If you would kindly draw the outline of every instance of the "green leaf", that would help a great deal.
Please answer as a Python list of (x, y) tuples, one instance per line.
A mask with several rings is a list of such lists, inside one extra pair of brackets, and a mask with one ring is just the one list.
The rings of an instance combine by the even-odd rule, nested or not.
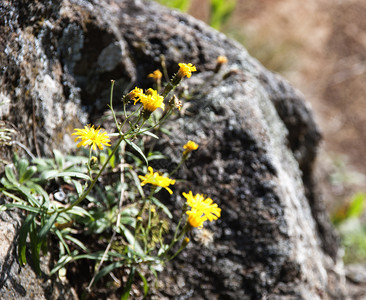
[(149, 131), (146, 131), (142, 133), (149, 136), (150, 136), (156, 139), (160, 139), (159, 138), (158, 136), (154, 134)]
[(33, 183), (31, 186), (37, 194), (42, 195), (42, 196), (44, 200), (42, 204), (43, 208), (48, 208), (49, 206), (49, 198), (48, 194), (40, 185)]
[(78, 246), (83, 250), (87, 252), (88, 250), (88, 248), (79, 240), (69, 235), (65, 235), (65, 239), (67, 239), (74, 243), (74, 244)]
[(147, 159), (148, 159), (149, 162), (153, 160), (157, 160), (166, 159), (167, 157), (161, 154), (152, 154), (154, 155), (149, 155)]
[(31, 255), (34, 268), (36, 273), (39, 275), (41, 274), (40, 263), (40, 250), (42, 245), (42, 241), (39, 240), (37, 233), (37, 226), (34, 218), (31, 224), (29, 233), (31, 248)]
[(3, 194), (13, 199), (18, 202), (25, 203), (25, 200), (24, 200), (13, 194), (6, 191), (3, 191)]
[(52, 275), (57, 272), (57, 271), (63, 267), (69, 262), (73, 260), (73, 257), (68, 255), (63, 255), (58, 261), (54, 267), (50, 272), (50, 275)]
[(83, 173), (75, 172), (62, 172), (58, 173), (57, 170), (55, 173), (47, 174), (45, 178), (43, 179), (47, 179), (47, 180), (59, 177), (71, 177), (83, 179), (88, 180), (90, 180), (90, 177), (87, 175)]
[(19, 186), (17, 189), (26, 197), (26, 201), (30, 203), (33, 206), (40, 207), (41, 205), (37, 198), (31, 194), (31, 190), (28, 187), (24, 186)]
[(352, 199), (349, 207), (347, 211), (347, 216), (348, 218), (355, 217), (359, 217), (362, 213), (364, 209), (364, 204), (366, 196), (364, 193), (358, 193), (354, 195)]
[(125, 265), (125, 262), (121, 261), (117, 261), (119, 262), (115, 262), (103, 268), (97, 273), (95, 277), (94, 284), (100, 279), (111, 272), (112, 271), (117, 268), (119, 268)]
[(41, 241), (43, 241), (46, 237), (49, 232), (54, 224), (58, 216), (58, 213), (53, 213), (49, 219), (48, 219), (46, 223), (41, 229), (38, 234), (38, 239)]
[(148, 293), (149, 288), (148, 283), (145, 276), (140, 272), (137, 269), (137, 272), (143, 282), (143, 285), (144, 297), (146, 297)]
[(125, 225), (129, 225), (133, 227), (135, 227), (136, 223), (136, 222), (135, 218), (131, 217), (121, 217), (120, 222)]
[(56, 235), (57, 236), (64, 247), (69, 255), (71, 255), (70, 249), (69, 248), (67, 244), (64, 239), (60, 230), (56, 229), (55, 231)]
[(16, 208), (23, 209), (23, 210), (35, 213), (40, 213), (40, 210), (41, 209), (30, 206), (22, 204), (16, 203), (8, 203), (1, 206), (7, 208)]
[(34, 158), (31, 162), (37, 166), (37, 170), (40, 172), (47, 170), (51, 168), (52, 164), (49, 159), (39, 158)]
[(127, 144), (128, 144), (135, 150), (139, 153), (144, 160), (146, 164), (147, 166), (148, 164), (148, 163), (147, 159), (144, 154), (143, 152), (136, 144), (129, 140), (125, 140)]
[(27, 216), (23, 222), (23, 224), (19, 231), (18, 242), (18, 254), (19, 264), (22, 266), (26, 264), (27, 263), (26, 256), (26, 241), (30, 227), (36, 215), (32, 213)]
[(12, 165), (8, 165), (6, 166), (5, 167), (5, 175), (7, 179), (8, 179), (10, 183), (14, 185), (18, 185), (19, 184), (13, 170)]
[(128, 300), (130, 291), (131, 289), (134, 277), (136, 268), (135, 267), (131, 267), (130, 273), (125, 287), (122, 294), (121, 299), (122, 300)]
[[(96, 260), (100, 261), (102, 258), (104, 254), (104, 251), (100, 251), (100, 252), (91, 253), (87, 254), (82, 254), (75, 257), (74, 256), (74, 260), (83, 259), (87, 259)], [(106, 261), (110, 261), (111, 259), (111, 257), (117, 257), (120, 259), (125, 259), (126, 257), (118, 253), (110, 252), (107, 253)]]
[(28, 168), (27, 169), (25, 172), (20, 173), (20, 175), (19, 182), (22, 183), (28, 180), (36, 173), (37, 169), (35, 166), (32, 166)]
[(145, 198), (144, 192), (141, 186), (141, 182), (138, 177), (137, 173), (133, 170), (132, 169), (128, 169), (128, 172), (132, 175), (135, 185), (138, 190), (138, 191), (142, 198)]
[(158, 0), (158, 2), (166, 6), (177, 9), (181, 11), (186, 12), (188, 9), (191, 1), (189, 0)]
[(120, 228), (121, 232), (125, 237), (128, 242), (135, 251), (137, 253), (140, 255), (144, 256), (144, 252), (139, 244), (132, 233), (122, 224), (120, 224)]
[(81, 183), (75, 180), (72, 180), (72, 184), (73, 183), (76, 190), (78, 196), (82, 195), (83, 191), (82, 185), (80, 184)]
[(158, 207), (162, 209), (166, 215), (170, 218), (172, 218), (172, 215), (169, 209), (162, 203), (156, 198), (155, 197), (151, 197), (151, 201)]
[[(112, 169), (115, 168), (115, 162), (116, 158), (115, 154), (110, 158), (109, 163)], [(108, 152), (108, 156), (109, 156), (111, 155), (113, 151), (112, 150), (108, 148), (107, 150)]]
[(65, 160), (62, 154), (59, 150), (55, 149), (54, 148), (53, 152), (56, 163), (59, 169), (63, 169), (63, 168), (65, 161)]
[(71, 214), (77, 215), (82, 217), (87, 216), (93, 221), (94, 221), (94, 217), (86, 210), (83, 208), (78, 206), (74, 206), (74, 207), (67, 211), (70, 215)]
[(24, 159), (22, 159), (17, 162), (17, 169), (19, 177), (20, 178), (22, 178), (26, 171), (29, 165), (29, 164), (28, 160)]

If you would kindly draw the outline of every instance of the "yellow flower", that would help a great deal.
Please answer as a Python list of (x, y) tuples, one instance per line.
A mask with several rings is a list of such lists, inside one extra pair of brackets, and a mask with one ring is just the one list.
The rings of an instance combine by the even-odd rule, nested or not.
[(191, 73), (196, 71), (196, 67), (190, 63), (188, 64), (183, 63), (179, 63), (179, 66), (180, 68), (178, 72), (178, 76), (182, 78), (185, 76), (188, 78), (192, 77), (191, 76)]
[(198, 149), (199, 145), (194, 142), (190, 140), (182, 147), (185, 149), (183, 153), (183, 156), (186, 155), (191, 152)]
[(161, 175), (157, 172), (153, 172), (153, 168), (152, 167), (148, 167), (148, 169), (149, 173), (148, 173), (144, 176), (139, 175), (140, 180), (142, 180), (141, 185), (142, 186), (143, 186), (148, 183), (153, 185), (162, 187), (164, 188), (171, 194), (173, 193), (171, 189), (167, 186), (171, 185), (175, 185), (175, 180), (173, 180), (167, 177), (165, 177)]
[(227, 63), (228, 60), (226, 56), (219, 55), (221, 56), (218, 56), (216, 61), (218, 64), (222, 64)]
[(216, 220), (221, 216), (221, 210), (215, 202), (214, 204), (212, 198), (206, 198), (206, 200), (202, 194), (196, 194), (194, 197), (191, 190), (189, 193), (183, 193), (183, 196), (187, 199), (187, 203), (191, 208), (191, 210), (186, 212), (188, 215), (188, 223), (193, 227), (202, 227), (203, 223), (207, 220), (211, 221)]
[(86, 147), (92, 145), (92, 149), (95, 150), (97, 145), (100, 150), (103, 150), (103, 145), (108, 146), (110, 146), (109, 141), (110, 143), (110, 139), (107, 133), (101, 130), (99, 126), (96, 130), (94, 127), (94, 124), (91, 128), (90, 125), (86, 125), (88, 126), (84, 126), (84, 129), (79, 129), (77, 128), (73, 130), (77, 131), (71, 135), (75, 135), (79, 136), (75, 138), (75, 142), (79, 139), (81, 140), (80, 141), (77, 146), (77, 147), (84, 146)]
[(164, 101), (164, 97), (160, 96), (157, 92), (157, 91), (150, 88), (147, 91), (145, 96), (141, 97), (140, 96), (140, 100), (143, 105), (144, 109), (150, 112), (152, 112), (156, 110), (158, 108), (162, 108), (164, 111), (165, 105), (163, 102)]
[(147, 96), (144, 94), (142, 89), (135, 87), (135, 89), (129, 92), (127, 96), (129, 99), (134, 101), (134, 103), (135, 105), (137, 101), (142, 100), (140, 99)]
[(149, 74), (148, 73), (148, 78), (152, 78), (157, 81), (161, 79), (162, 78), (162, 74), (160, 70), (156, 69), (158, 70), (156, 70), (153, 72)]
[(203, 223), (207, 220), (207, 217), (203, 215), (202, 214), (201, 212), (197, 211), (188, 211), (186, 212), (188, 215), (188, 223), (193, 227), (201, 228), (203, 227)]

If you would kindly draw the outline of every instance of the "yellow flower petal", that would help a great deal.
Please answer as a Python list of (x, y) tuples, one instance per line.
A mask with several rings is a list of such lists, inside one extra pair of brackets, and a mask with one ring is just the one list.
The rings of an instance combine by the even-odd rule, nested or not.
[(165, 106), (164, 102), (163, 104), (164, 98), (157, 93), (157, 91), (150, 88), (147, 91), (145, 96), (140, 98), (140, 100), (143, 105), (144, 109), (150, 112), (152, 112), (156, 110), (158, 108), (162, 108), (164, 111)]
[(196, 71), (196, 67), (190, 63), (188, 63), (190, 64), (180, 63), (178, 64), (180, 68), (178, 72), (178, 77), (179, 75), (182, 79), (185, 75), (188, 79), (189, 78), (191, 77), (191, 73)]
[[(187, 199), (187, 203), (191, 208), (191, 210), (186, 212), (189, 215), (188, 220), (189, 224), (194, 227), (200, 227), (206, 220), (212, 221), (213, 220), (217, 220), (221, 215), (221, 210), (215, 202), (214, 204), (212, 198), (206, 198), (201, 194), (193, 195), (192, 190), (188, 193), (183, 193), (183, 196)], [(199, 224), (199, 226), (194, 225)]]
[(152, 78), (157, 81), (158, 79), (159, 81), (162, 77), (162, 74), (160, 70), (158, 69), (153, 72), (149, 74), (148, 73), (148, 78)]
[(83, 129), (77, 129), (79, 128), (73, 129), (77, 132), (72, 133), (72, 135), (76, 135), (75, 142), (80, 139), (79, 144), (78, 142), (77, 147), (81, 147), (82, 146), (87, 147), (91, 145), (93, 150), (96, 150), (97, 145), (100, 150), (103, 150), (104, 145), (106, 146), (110, 146), (109, 141), (110, 143), (110, 139), (107, 133), (105, 132), (99, 127), (95, 130), (94, 125), (90, 127), (90, 125), (86, 125)]
[(148, 166), (148, 173), (144, 176), (139, 175), (138, 177), (139, 177), (142, 182), (141, 181), (141, 186), (143, 186), (146, 184), (151, 184), (157, 186), (163, 187), (164, 188), (171, 194), (174, 192), (167, 186), (171, 185), (175, 185), (175, 180), (173, 180), (167, 177), (161, 175), (157, 172), (154, 172), (152, 167)]
[(199, 145), (194, 142), (190, 140), (182, 147), (186, 150), (183, 153), (183, 155), (185, 155), (193, 151), (198, 149)]

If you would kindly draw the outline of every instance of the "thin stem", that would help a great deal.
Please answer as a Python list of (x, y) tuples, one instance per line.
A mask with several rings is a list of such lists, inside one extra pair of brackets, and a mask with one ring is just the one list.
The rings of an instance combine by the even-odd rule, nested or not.
[[(159, 257), (166, 256), (166, 255), (170, 249), (174, 246), (176, 242), (180, 240), (187, 232), (189, 227), (188, 226), (189, 225), (184, 226), (178, 236), (177, 238), (175, 233), (175, 238), (174, 238), (169, 246)], [(178, 231), (177, 229), (176, 234)]]
[(169, 173), (169, 177), (173, 175), (182, 165), (185, 161), (187, 159), (182, 158), (178, 165), (177, 166), (173, 171)]
[(129, 118), (136, 114), (137, 112), (141, 110), (142, 106), (141, 104), (140, 107), (131, 114), (128, 116), (126, 118), (123, 123), (122, 122), (121, 128), (123, 128)]
[(115, 124), (116, 124), (116, 127), (120, 135), (124, 135), (123, 134), (119, 125), (117, 120), (116, 115), (113, 108), (113, 90), (115, 81), (113, 80), (111, 80), (111, 85), (110, 98), (110, 102), (109, 107), (111, 110)]
[(163, 123), (171, 114), (173, 110), (173, 108), (170, 108), (166, 114), (165, 114), (163, 118), (158, 121), (160, 122), (158, 122), (154, 125), (149, 128), (147, 128), (138, 132), (136, 135), (137, 136), (142, 134), (147, 131), (149, 131), (155, 128)]
[(90, 162), (91, 164), (92, 150), (92, 145), (90, 145), (89, 152), (89, 157), (87, 165), (87, 167), (90, 178), (92, 178), (92, 172)]
[(87, 288), (89, 292), (95, 280), (95, 278), (107, 256), (107, 254), (109, 251), (113, 241), (114, 241), (117, 231), (120, 226), (121, 218), (121, 214), (124, 197), (125, 192), (124, 183), (125, 179), (124, 178), (124, 167), (125, 167), (124, 163), (125, 143), (122, 143), (121, 148), (121, 165), (120, 163), (121, 171), (120, 181), (121, 185), (121, 190), (118, 208), (117, 215), (117, 219), (115, 228), (113, 229), (113, 233), (111, 238), (104, 252), (101, 260)]

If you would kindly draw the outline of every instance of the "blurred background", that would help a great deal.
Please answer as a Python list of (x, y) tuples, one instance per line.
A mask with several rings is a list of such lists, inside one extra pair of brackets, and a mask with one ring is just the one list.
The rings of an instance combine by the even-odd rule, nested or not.
[(322, 130), (323, 140), (318, 157), (316, 175), (321, 183), (323, 195), (332, 220), (340, 233), (345, 250), (345, 263), (366, 262), (366, 219), (364, 211), (366, 184), (366, 160), (363, 155), (366, 154), (366, 0), (309, 0), (305, 1), (281, 0), (162, 0), (157, 2), (184, 11), (209, 24), (244, 45), (251, 55), (256, 58), (268, 69), (280, 74), (304, 94), (305, 98), (312, 106), (316, 120)]

